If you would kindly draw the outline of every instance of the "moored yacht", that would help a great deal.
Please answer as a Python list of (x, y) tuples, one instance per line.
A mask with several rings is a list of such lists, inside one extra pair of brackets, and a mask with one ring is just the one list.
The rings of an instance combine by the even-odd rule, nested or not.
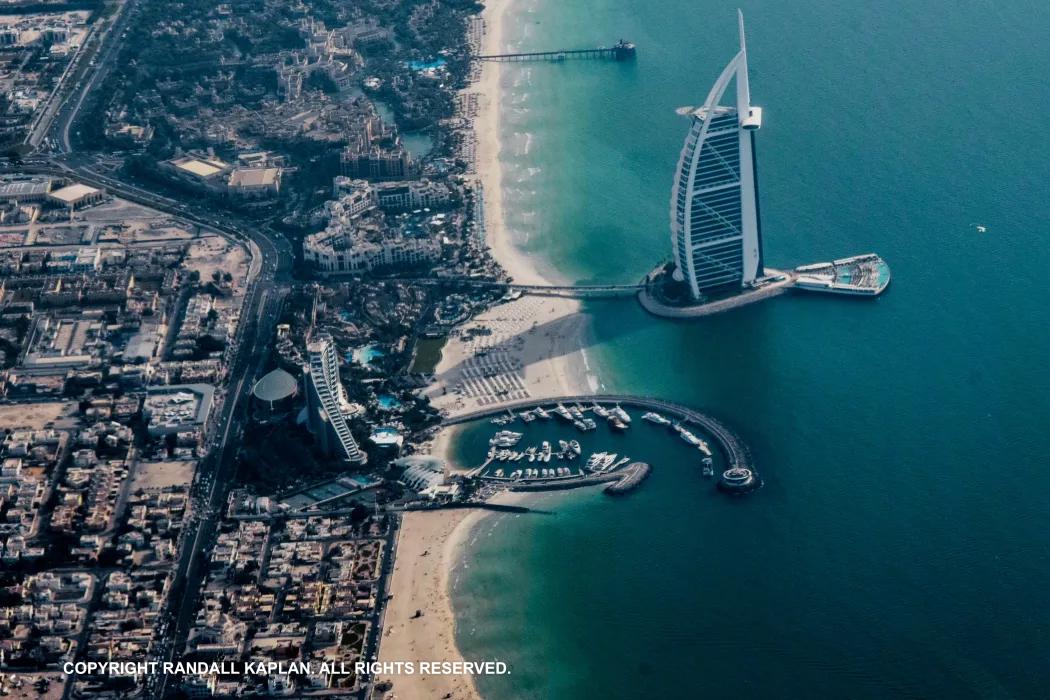
[(575, 419), (569, 411), (563, 404), (560, 403), (553, 409), (555, 414), (559, 417), (571, 422)]
[(655, 412), (648, 412), (643, 414), (642, 419), (658, 425), (662, 425), (666, 426), (671, 424), (671, 421), (665, 417)]
[(599, 452), (591, 455), (588, 459), (585, 465), (585, 468), (596, 472), (600, 467), (607, 455), (605, 452)]
[(506, 430), (497, 432), (489, 441), (489, 444), (498, 447), (510, 447), (515, 445), (521, 440), (522, 433)]

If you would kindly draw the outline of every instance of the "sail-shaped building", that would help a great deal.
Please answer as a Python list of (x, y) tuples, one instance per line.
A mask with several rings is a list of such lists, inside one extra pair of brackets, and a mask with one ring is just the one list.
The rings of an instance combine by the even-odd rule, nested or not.
[[(675, 280), (686, 282), (694, 300), (716, 290), (729, 290), (747, 287), (763, 274), (763, 265), (755, 152), (754, 133), (761, 125), (762, 111), (750, 103), (746, 44), (742, 14), (738, 12), (739, 28), (739, 51), (723, 70), (700, 108), (687, 110), (691, 120), (690, 129), (680, 156), (672, 192), (670, 211)], [(735, 100), (722, 104), (731, 84), (735, 87)]]

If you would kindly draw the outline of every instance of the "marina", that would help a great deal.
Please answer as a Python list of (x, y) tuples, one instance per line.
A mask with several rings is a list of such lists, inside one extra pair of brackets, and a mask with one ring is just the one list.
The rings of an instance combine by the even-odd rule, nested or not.
[[(722, 491), (737, 493), (746, 492), (761, 485), (748, 451), (734, 433), (714, 418), (688, 408), (656, 399), (631, 396), (589, 396), (560, 398), (522, 402), (496, 409), (447, 418), (443, 424), (480, 423), (487, 417), (489, 425), (510, 426), (494, 432), (486, 431), (487, 449), (479, 465), (469, 470), (469, 475), (485, 483), (515, 491), (557, 490), (610, 482), (616, 482), (606, 493), (625, 493), (635, 489), (645, 479), (652, 467), (649, 463), (638, 461), (621, 443), (628, 435), (640, 430), (646, 446), (662, 435), (675, 447), (675, 462), (685, 463), (699, 476), (710, 479), (717, 473), (730, 476), (716, 482)], [(629, 409), (641, 411), (640, 427), (635, 427), (634, 416)], [(537, 420), (540, 415), (561, 420)]]

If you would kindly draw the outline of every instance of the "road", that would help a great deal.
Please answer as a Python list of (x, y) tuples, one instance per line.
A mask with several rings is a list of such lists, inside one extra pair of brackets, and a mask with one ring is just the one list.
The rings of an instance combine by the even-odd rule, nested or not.
[[(42, 143), (50, 143), (58, 152), (70, 152), (69, 129), (86, 96), (114, 65), (119, 44), (130, 17), (134, 15), (137, 0), (125, 0), (116, 10), (112, 17), (100, 19), (87, 38), (84, 45), (67, 67), (27, 135), (26, 144), (38, 149)], [(72, 80), (72, 87), (67, 83)]]
[[(240, 324), (229, 361), (228, 384), (209, 438), (210, 452), (198, 465), (193, 492), (195, 507), (183, 535), (171, 593), (169, 616), (172, 631), (160, 642), (155, 656), (170, 661), (181, 649), (196, 614), (199, 591), (207, 569), (206, 556), (216, 532), (236, 470), (236, 459), (241, 435), (246, 422), (248, 397), (254, 380), (268, 361), (270, 344), (290, 278), (294, 256), (289, 242), (275, 233), (231, 215), (167, 197), (97, 170), (97, 161), (89, 155), (75, 153), (70, 134), (84, 104), (114, 64), (128, 18), (134, 14), (136, 0), (128, 0), (102, 39), (93, 64), (79, 75), (72, 91), (68, 90), (59, 107), (45, 114), (47, 139), (59, 153), (46, 158), (44, 153), (29, 158), (26, 163), (8, 166), (23, 172), (42, 172), (71, 177), (129, 201), (162, 211), (245, 243), (251, 251), (251, 262)], [(169, 679), (162, 676), (148, 689), (147, 696), (163, 697)]]
[[(196, 615), (200, 590), (208, 568), (207, 558), (236, 473), (236, 459), (247, 416), (248, 397), (255, 378), (265, 367), (284, 298), (289, 288), (294, 254), (288, 241), (270, 229), (214, 209), (160, 195), (139, 184), (100, 171), (96, 157), (76, 152), (71, 137), (81, 110), (115, 64), (125, 30), (139, 0), (126, 0), (107, 29), (101, 29), (92, 60), (85, 68), (81, 60), (67, 72), (73, 86), (60, 85), (32, 131), (30, 146), (49, 145), (51, 153), (41, 150), (17, 164), (0, 164), (0, 171), (35, 172), (65, 176), (104, 189), (117, 197), (164, 212), (247, 244), (252, 255), (238, 333), (231, 345), (225, 396), (218, 405), (213, 426), (208, 435), (209, 453), (201, 461), (194, 476), (192, 515), (185, 528), (179, 550), (167, 617), (162, 623), (171, 629), (159, 643), (153, 658), (170, 662), (180, 653)], [(148, 685), (146, 697), (164, 697), (171, 679), (159, 675)], [(374, 654), (382, 619), (380, 615), (366, 646)], [(84, 51), (79, 59), (89, 60), (90, 52)]]

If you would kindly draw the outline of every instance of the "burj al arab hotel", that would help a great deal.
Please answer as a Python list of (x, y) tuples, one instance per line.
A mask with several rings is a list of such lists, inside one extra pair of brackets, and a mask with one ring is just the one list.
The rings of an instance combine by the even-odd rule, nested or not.
[[(738, 12), (739, 28), (739, 51), (723, 70), (700, 108), (684, 110), (691, 118), (690, 129), (679, 158), (670, 204), (670, 210), (675, 280), (687, 282), (694, 300), (716, 289), (728, 291), (748, 286), (763, 275), (763, 265), (754, 136), (761, 124), (762, 110), (750, 104), (746, 45), (742, 12)], [(731, 83), (735, 85), (735, 101), (723, 105), (723, 100)]]

